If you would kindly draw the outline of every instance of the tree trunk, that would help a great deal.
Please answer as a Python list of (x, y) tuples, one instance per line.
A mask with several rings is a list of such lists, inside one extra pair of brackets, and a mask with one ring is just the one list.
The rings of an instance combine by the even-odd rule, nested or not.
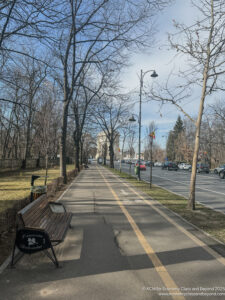
[(60, 176), (63, 177), (63, 183), (65, 184), (67, 183), (66, 164), (66, 146), (67, 128), (67, 123), (68, 109), (69, 103), (68, 101), (64, 103), (63, 112), (63, 116), (61, 132), (60, 143)]
[(36, 168), (40, 168), (40, 151), (39, 151), (37, 160), (36, 161)]
[(150, 137), (150, 190), (152, 187), (152, 168), (153, 154), (152, 156), (153, 152), (152, 154), (153, 148), (153, 137)]
[(105, 143), (103, 147), (103, 164), (106, 165), (107, 149), (107, 143)]
[(196, 180), (197, 162), (200, 140), (200, 131), (201, 123), (204, 107), (204, 103), (206, 95), (207, 84), (209, 68), (209, 64), (211, 56), (211, 50), (210, 46), (212, 41), (212, 35), (214, 28), (214, 9), (213, 4), (214, 6), (213, 0), (211, 0), (211, 24), (207, 45), (207, 56), (205, 66), (204, 65), (203, 82), (202, 91), (200, 104), (197, 122), (196, 123), (196, 129), (195, 142), (194, 153), (193, 157), (192, 170), (190, 186), (190, 191), (188, 204), (188, 208), (195, 210), (195, 188)]
[(81, 139), (79, 139), (80, 143), (80, 163), (82, 166), (84, 162), (83, 149), (83, 143)]
[(78, 170), (79, 173), (80, 171), (80, 138), (79, 138), (77, 130), (75, 130), (73, 135), (75, 148), (75, 168), (79, 169)]
[(47, 181), (48, 171), (48, 155), (46, 152), (45, 163), (45, 180), (44, 185), (47, 185)]
[(110, 168), (114, 168), (114, 153), (113, 146), (113, 142), (110, 141), (110, 147), (109, 145), (110, 151)]
[(30, 92), (29, 107), (29, 114), (28, 116), (27, 127), (26, 142), (25, 153), (22, 165), (23, 170), (24, 169), (26, 169), (27, 159), (29, 156), (30, 158), (30, 146), (31, 134), (31, 130), (32, 116), (33, 114), (32, 110), (33, 96), (32, 92)]
[(193, 156), (192, 167), (191, 179), (190, 184), (190, 190), (188, 204), (188, 208), (194, 210), (195, 210), (195, 188), (196, 182), (197, 162), (199, 150), (200, 140), (200, 131), (201, 123), (204, 107), (204, 103), (206, 94), (206, 90), (207, 78), (208, 67), (207, 67), (204, 73), (204, 78), (203, 82), (202, 93), (199, 110), (198, 117), (196, 124), (195, 144)]

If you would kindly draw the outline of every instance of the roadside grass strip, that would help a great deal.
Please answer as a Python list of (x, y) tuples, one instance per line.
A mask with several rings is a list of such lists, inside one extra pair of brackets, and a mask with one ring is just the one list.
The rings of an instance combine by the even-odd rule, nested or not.
[[(12, 207), (12, 203), (18, 200), (22, 199), (30, 195), (30, 189), (31, 175), (36, 175), (45, 176), (45, 169), (29, 169), (27, 170), (9, 171), (0, 173), (0, 212), (8, 208)], [(58, 166), (53, 168), (48, 169), (47, 184), (56, 178), (60, 176), (59, 168)], [(45, 178), (41, 177), (35, 181), (35, 185), (44, 185)], [(67, 171), (70, 171), (74, 169), (74, 165), (67, 165)]]
[(127, 174), (114, 169), (112, 169), (106, 166), (111, 172), (125, 179), (138, 189), (142, 191), (152, 198), (152, 199), (157, 201), (189, 222), (225, 244), (225, 214), (213, 210), (198, 203), (196, 203), (196, 209), (197, 210), (193, 211), (187, 208), (187, 198), (183, 197), (168, 191), (160, 187), (152, 185), (152, 189), (149, 188), (149, 184), (143, 181), (139, 181), (134, 177), (130, 176)]

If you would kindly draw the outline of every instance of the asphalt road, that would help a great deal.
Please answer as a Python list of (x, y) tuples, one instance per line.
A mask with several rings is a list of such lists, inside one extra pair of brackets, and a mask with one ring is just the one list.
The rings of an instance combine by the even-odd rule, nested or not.
[[(197, 174), (196, 191), (196, 201), (197, 201), (209, 207), (219, 211), (225, 213), (225, 180), (219, 178), (219, 176), (215, 174), (211, 174), (200, 173)], [(185, 170), (171, 171), (163, 170), (159, 167), (153, 167), (153, 184), (156, 184), (173, 192), (181, 195), (188, 198), (189, 192), (190, 177), (191, 173)], [(141, 171), (141, 179), (145, 180), (149, 182), (150, 174), (150, 169), (148, 166), (146, 171)], [(129, 173), (130, 171), (130, 165), (126, 164), (122, 164), (122, 171)], [(134, 164), (131, 167), (131, 174), (134, 175)], [(115, 163), (115, 166), (118, 170), (119, 166), (119, 163)]]
[(150, 199), (143, 193), (135, 189), (128, 183), (101, 166), (92, 166), (82, 172), (60, 199), (73, 214), (72, 225), (63, 244), (55, 247), (61, 268), (56, 269), (50, 261), (39, 253), (30, 256), (26, 255), (16, 264), (15, 269), (7, 269), (0, 276), (0, 298), (6, 300), (38, 300), (42, 299), (51, 300), (76, 300), (116, 300), (172, 300), (224, 299), (225, 295), (224, 279), (225, 275), (225, 259), (212, 249), (219, 245), (216, 241), (211, 239), (158, 203)]

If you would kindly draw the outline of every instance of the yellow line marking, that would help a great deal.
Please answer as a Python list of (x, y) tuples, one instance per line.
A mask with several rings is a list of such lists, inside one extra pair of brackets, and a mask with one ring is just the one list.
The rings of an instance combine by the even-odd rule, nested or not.
[[(98, 169), (99, 172), (111, 192), (116, 200), (120, 208), (126, 217), (128, 221), (133, 229), (141, 245), (152, 262), (157, 272), (161, 278), (163, 282), (168, 289), (168, 293), (170, 293), (170, 291), (174, 290), (178, 291), (179, 289), (178, 287), (172, 278), (169, 274), (167, 270), (160, 260), (156, 254), (153, 249), (147, 241), (145, 237), (137, 225), (132, 217), (124, 206), (119, 198), (116, 193), (106, 179), (100, 170)], [(181, 295), (175, 295), (171, 294), (171, 298), (178, 300), (185, 300), (185, 298)]]
[(203, 248), (207, 252), (211, 255), (219, 262), (225, 266), (225, 258), (220, 255), (220, 254), (216, 252), (207, 245), (184, 228), (178, 224), (163, 212), (154, 205), (154, 204), (158, 204), (160, 203), (155, 200), (146, 200), (145, 197), (144, 197), (134, 189), (131, 187), (126, 183), (125, 183), (113, 174), (112, 175), (114, 176), (130, 190), (143, 200), (144, 200), (145, 203), (150, 206), (163, 217), (169, 222), (173, 225), (179, 230), (187, 236), (199, 246)]

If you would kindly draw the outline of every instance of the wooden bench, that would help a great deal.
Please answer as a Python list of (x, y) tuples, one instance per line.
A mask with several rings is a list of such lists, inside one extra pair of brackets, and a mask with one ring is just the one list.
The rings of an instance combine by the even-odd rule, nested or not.
[[(63, 241), (67, 231), (70, 226), (71, 219), (72, 217), (72, 213), (67, 212), (63, 204), (58, 202), (48, 202), (46, 195), (43, 195), (25, 207), (17, 213), (17, 223), (16, 236), (12, 254), (11, 267), (17, 262), (14, 262), (15, 251), (16, 247), (19, 249), (22, 254), (26, 253), (31, 254), (39, 251), (43, 251), (52, 261), (56, 267), (59, 267), (58, 261), (54, 250), (53, 246), (57, 245)], [(51, 249), (53, 255), (51, 255), (47, 249)]]

